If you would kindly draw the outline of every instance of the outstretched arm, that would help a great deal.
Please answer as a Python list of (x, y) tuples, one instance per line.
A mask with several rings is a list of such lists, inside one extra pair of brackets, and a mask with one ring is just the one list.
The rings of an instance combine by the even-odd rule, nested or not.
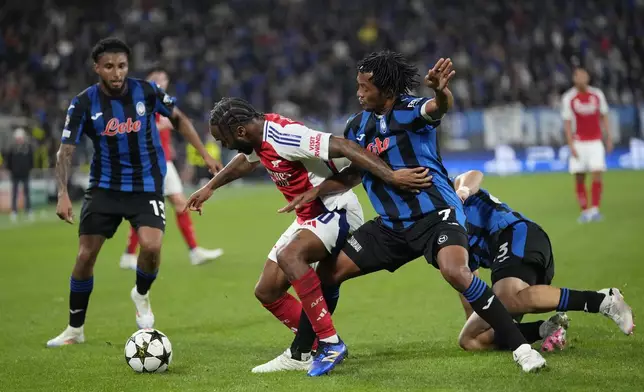
[(369, 172), (385, 182), (404, 190), (414, 190), (426, 188), (431, 186), (431, 178), (427, 176), (429, 170), (421, 167), (408, 170), (400, 170), (394, 171), (381, 159), (376, 155), (365, 150), (356, 143), (346, 139), (333, 136), (331, 136), (329, 142), (329, 159), (343, 157), (349, 159), (355, 167)]
[(456, 177), (454, 184), (454, 188), (459, 196), (463, 202), (470, 196), (478, 192), (484, 176), (483, 173), (477, 170), (471, 170)]
[(284, 213), (293, 211), (310, 202), (318, 198), (338, 193), (341, 193), (351, 189), (361, 182), (361, 176), (359, 170), (352, 166), (349, 166), (341, 172), (326, 179), (320, 184), (297, 196), (293, 199), (285, 206), (278, 210), (279, 213)]
[(260, 161), (250, 162), (244, 154), (238, 154), (219, 172), (205, 185), (200, 189), (192, 194), (187, 201), (184, 211), (190, 210), (197, 211), (201, 214), (201, 209), (204, 202), (208, 200), (216, 189), (235, 180), (247, 175), (255, 169)]
[(434, 120), (440, 120), (447, 111), (453, 106), (454, 100), (453, 95), (447, 86), (449, 82), (454, 76), (455, 72), (452, 68), (452, 62), (450, 58), (445, 59), (441, 58), (427, 74), (425, 78), (425, 85), (435, 91), (435, 98), (426, 102), (422, 109), (422, 113), (423, 117)]
[(208, 182), (205, 186), (206, 187), (213, 191), (220, 187), (245, 176), (249, 174), (259, 165), (259, 161), (250, 162), (245, 155), (240, 153), (235, 156), (227, 165)]
[(211, 157), (202, 142), (194, 126), (188, 117), (181, 111), (178, 108), (174, 107), (171, 115), (169, 118), (175, 128), (198, 152), (202, 157), (213, 174), (219, 171), (222, 167), (221, 162)]

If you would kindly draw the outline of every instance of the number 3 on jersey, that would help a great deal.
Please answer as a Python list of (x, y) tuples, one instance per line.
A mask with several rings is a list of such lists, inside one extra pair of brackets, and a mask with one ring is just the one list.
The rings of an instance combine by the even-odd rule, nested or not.
[(498, 250), (498, 252), (494, 262), (501, 263), (509, 258), (509, 256), (507, 256), (508, 250), (508, 242), (504, 242), (506, 243), (501, 244)]

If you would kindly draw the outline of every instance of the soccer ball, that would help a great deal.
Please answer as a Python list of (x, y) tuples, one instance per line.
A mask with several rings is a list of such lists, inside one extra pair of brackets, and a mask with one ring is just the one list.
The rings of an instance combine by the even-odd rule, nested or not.
[(160, 331), (153, 329), (142, 329), (137, 331), (129, 337), (125, 345), (124, 353), (126, 363), (135, 371), (141, 373), (160, 373), (166, 371), (172, 360), (172, 347), (168, 338)]

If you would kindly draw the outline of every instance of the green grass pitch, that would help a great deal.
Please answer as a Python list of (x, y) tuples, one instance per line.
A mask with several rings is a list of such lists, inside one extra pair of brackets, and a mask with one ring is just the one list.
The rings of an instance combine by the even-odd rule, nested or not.
[[(292, 334), (275, 320), (254, 298), (253, 289), (269, 250), (293, 217), (275, 213), (285, 200), (271, 184), (251, 187), (224, 189), (217, 193), (201, 217), (193, 216), (198, 238), (203, 247), (225, 247), (226, 255), (214, 263), (196, 267), (190, 266), (187, 251), (173, 219), (169, 217), (159, 277), (152, 289), (152, 302), (156, 317), (156, 327), (168, 335), (174, 347), (174, 361), (166, 374), (135, 374), (126, 364), (122, 355), (126, 338), (136, 330), (129, 292), (134, 283), (134, 272), (118, 269), (119, 256), (124, 249), (127, 227), (124, 223), (114, 239), (105, 244), (95, 269), (95, 284), (87, 316), (86, 344), (46, 350), (45, 342), (66, 327), (69, 278), (77, 246), (76, 227), (51, 219), (11, 228), (7, 221), (0, 222), (0, 382), (2, 391), (301, 391), (313, 390), (364, 391), (476, 391), (552, 391), (559, 390), (634, 391), (644, 386), (644, 341), (640, 335), (625, 337), (609, 319), (596, 315), (570, 312), (569, 349), (547, 356), (549, 369), (538, 374), (522, 374), (508, 353), (464, 353), (455, 343), (464, 318), (457, 296), (434, 269), (419, 259), (393, 274), (383, 272), (351, 281), (342, 286), (340, 303), (334, 319), (341, 336), (350, 347), (351, 357), (328, 377), (312, 379), (301, 373), (253, 375), (249, 369), (280, 354), (291, 341)], [(623, 290), (635, 313), (644, 308), (644, 195), (644, 172), (609, 172), (605, 178), (603, 206), (604, 222), (585, 225), (576, 224), (578, 212), (571, 177), (563, 174), (487, 177), (484, 184), (494, 195), (543, 225), (552, 239), (556, 262), (555, 285), (594, 290), (614, 286)], [(374, 212), (360, 188), (366, 218)]]

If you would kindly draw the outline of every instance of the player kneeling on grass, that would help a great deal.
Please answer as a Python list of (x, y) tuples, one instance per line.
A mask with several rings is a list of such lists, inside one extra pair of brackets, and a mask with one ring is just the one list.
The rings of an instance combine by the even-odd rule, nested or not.
[[(216, 189), (251, 172), (261, 163), (284, 196), (290, 201), (338, 172), (338, 168), (347, 167), (350, 159), (353, 165), (363, 169), (393, 186), (406, 189), (427, 187), (430, 183), (423, 170), (393, 171), (384, 161), (350, 141), (312, 130), (305, 126), (276, 114), (260, 113), (246, 101), (234, 98), (224, 98), (215, 105), (210, 116), (211, 134), (226, 148), (241, 152), (207, 184), (188, 199), (187, 208), (200, 211), (202, 205)], [(318, 376), (327, 373), (346, 357), (347, 347), (336, 333), (331, 317), (337, 295), (326, 296), (316, 272), (309, 266), (340, 251), (350, 231), (357, 229), (363, 223), (362, 210), (355, 194), (350, 189), (342, 193), (327, 197), (316, 198), (302, 205), (296, 212), (296, 220), (279, 239), (269, 254), (255, 292), (256, 296), (273, 315), (292, 330), (296, 329), (300, 322), (300, 313), (304, 312), (319, 340), (319, 355), (312, 360), (306, 357), (304, 370), (310, 365), (309, 376)], [(301, 302), (286, 292), (291, 284)]]
[[(566, 288), (557, 288), (550, 285), (554, 275), (554, 261), (550, 241), (544, 230), (537, 224), (511, 208), (480, 187), (484, 175), (478, 171), (471, 171), (456, 177), (454, 186), (465, 207), (470, 250), (470, 267), (473, 271), (480, 267), (491, 269), (492, 289), (511, 314), (518, 317), (528, 313), (543, 313), (553, 311), (583, 311), (591, 313), (600, 313), (612, 319), (625, 334), (630, 335), (634, 328), (632, 311), (617, 288), (612, 288), (595, 291), (579, 291)], [(558, 313), (548, 320), (520, 324), (519, 328), (530, 344), (543, 339), (542, 350), (549, 351), (564, 347), (568, 317), (563, 313)], [(494, 331), (480, 316), (473, 312), (466, 300), (460, 296), (468, 318), (459, 336), (459, 346), (468, 351), (495, 348), (506, 348), (504, 344), (495, 340)]]

